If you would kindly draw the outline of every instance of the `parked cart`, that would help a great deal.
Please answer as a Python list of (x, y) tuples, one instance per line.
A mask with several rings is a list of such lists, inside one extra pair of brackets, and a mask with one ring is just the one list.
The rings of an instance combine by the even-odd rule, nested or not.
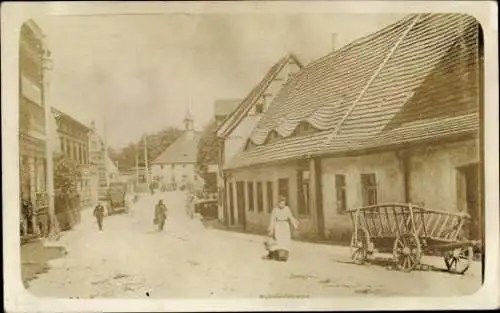
[(409, 204), (385, 204), (359, 208), (348, 211), (353, 222), (354, 230), (351, 241), (352, 260), (357, 264), (364, 264), (368, 256), (374, 253), (375, 249), (379, 252), (392, 252), (394, 260), (401, 271), (411, 271), (419, 265), (423, 254), (429, 254), (437, 252), (441, 253), (448, 271), (461, 274), (465, 273), (473, 260), (474, 248), (479, 246), (480, 242), (468, 240), (466, 230), (471, 218), (467, 214), (447, 212), (427, 209)]

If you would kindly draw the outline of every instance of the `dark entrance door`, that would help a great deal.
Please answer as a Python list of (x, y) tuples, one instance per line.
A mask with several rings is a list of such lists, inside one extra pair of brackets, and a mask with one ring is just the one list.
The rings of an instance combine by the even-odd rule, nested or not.
[(237, 198), (238, 216), (238, 224), (244, 228), (246, 227), (245, 204), (245, 203), (244, 182), (237, 182), (236, 185)]
[(474, 164), (462, 167), (458, 170), (461, 172), (463, 179), (465, 188), (463, 188), (461, 197), (462, 201), (465, 201), (464, 206), (471, 218), (471, 223), (469, 226), (469, 239), (476, 240), (481, 239), (483, 228), (483, 219), (481, 197), (480, 169), (479, 164)]
[(229, 193), (229, 225), (234, 225), (235, 221), (234, 206), (233, 184), (234, 183), (229, 183), (227, 192)]

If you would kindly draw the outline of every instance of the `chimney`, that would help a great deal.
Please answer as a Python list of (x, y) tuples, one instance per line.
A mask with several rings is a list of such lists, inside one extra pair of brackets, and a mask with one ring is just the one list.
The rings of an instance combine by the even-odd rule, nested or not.
[(336, 49), (337, 39), (337, 35), (336, 33), (332, 33), (331, 36), (331, 51), (335, 51)]

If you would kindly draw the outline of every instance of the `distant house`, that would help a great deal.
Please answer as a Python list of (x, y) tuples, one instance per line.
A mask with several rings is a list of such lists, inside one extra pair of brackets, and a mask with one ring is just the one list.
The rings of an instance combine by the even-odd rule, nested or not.
[(248, 229), (264, 231), (268, 225), (269, 213), (280, 195), (285, 196), (293, 212), (300, 220), (299, 236), (326, 235), (331, 231), (350, 234), (351, 223), (345, 211), (356, 207), (391, 202), (413, 203), (429, 208), (454, 212), (468, 212), (475, 223), (470, 234), (471, 239), (480, 237), (482, 217), (480, 167), (480, 96), (482, 92), (482, 56), (480, 27), (473, 17), (457, 14), (416, 14), (408, 17), (373, 34), (356, 41), (308, 65), (286, 84), (259, 121), (246, 141), (244, 149), (224, 167), (225, 175), (231, 178), (226, 181), (228, 209), (231, 215), (244, 220)]
[(184, 122), (185, 129), (183, 134), (175, 141), (153, 161), (151, 163), (151, 173), (162, 185), (173, 184), (180, 187), (189, 183), (199, 182), (201, 179), (197, 173), (196, 168), (198, 152), (198, 145), (200, 138), (200, 133), (194, 130), (193, 118), (188, 109)]
[(242, 101), (242, 99), (219, 99), (221, 100), (216, 100), (214, 104), (214, 119), (218, 127), (220, 126), (227, 116), (231, 114), (239, 105)]
[[(217, 130), (217, 135), (221, 140), (219, 155), (219, 168), (221, 169), (239, 152), (244, 149), (246, 143), (253, 128), (268, 110), (271, 103), (275, 98), (280, 90), (287, 82), (292, 77), (303, 67), (294, 55), (287, 55), (274, 64), (264, 76), (261, 80), (229, 115), (223, 120)], [(228, 225), (238, 224), (244, 226), (245, 223), (243, 210), (239, 212), (235, 208), (242, 210), (243, 206), (239, 203), (228, 200), (227, 204), (220, 207), (219, 212), (219, 217), (223, 218)], [(219, 186), (221, 196), (225, 200), (235, 196), (233, 193), (225, 193), (226, 186), (231, 192), (234, 188), (234, 183), (228, 182), (227, 187), (225, 183), (226, 179), (221, 172), (219, 174), (222, 179), (218, 180), (223, 183)]]

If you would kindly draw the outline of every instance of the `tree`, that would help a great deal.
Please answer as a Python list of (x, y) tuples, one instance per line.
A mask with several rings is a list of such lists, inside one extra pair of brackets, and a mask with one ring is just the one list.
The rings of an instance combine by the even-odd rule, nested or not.
[(54, 159), (55, 163), (54, 176), (54, 188), (58, 193), (66, 195), (74, 195), (78, 189), (77, 184), (82, 180), (82, 174), (80, 168), (78, 164), (62, 155), (56, 155)]
[[(73, 223), (72, 221), (75, 217), (78, 218), (79, 212), (76, 212), (77, 217), (75, 214), (74, 209), (79, 206), (78, 191), (78, 183), (81, 183), (82, 175), (79, 165), (73, 161), (60, 154), (54, 157), (54, 186), (56, 197), (54, 198), (56, 210), (56, 214), (69, 214), (68, 226), (71, 227)], [(55, 227), (58, 231), (60, 226), (57, 217), (52, 223), (51, 227)]]
[(211, 187), (216, 188), (216, 180), (214, 183), (212, 175), (208, 175), (208, 165), (214, 164), (218, 164), (218, 153), (220, 146), (219, 138), (216, 136), (217, 125), (216, 121), (211, 121), (204, 130), (201, 136), (198, 146), (197, 167), (197, 171), (200, 176), (204, 179), (207, 184), (207, 187)]
[[(174, 142), (182, 133), (182, 131), (173, 127), (169, 127), (153, 134), (145, 134), (141, 137), (147, 136), (148, 158), (149, 165), (154, 160)], [(118, 161), (119, 170), (124, 171), (130, 170), (136, 166), (136, 158), (138, 155), (139, 166), (144, 166), (144, 142), (142, 139), (138, 141), (131, 143), (118, 151), (114, 150), (110, 153), (110, 157), (114, 162)]]

